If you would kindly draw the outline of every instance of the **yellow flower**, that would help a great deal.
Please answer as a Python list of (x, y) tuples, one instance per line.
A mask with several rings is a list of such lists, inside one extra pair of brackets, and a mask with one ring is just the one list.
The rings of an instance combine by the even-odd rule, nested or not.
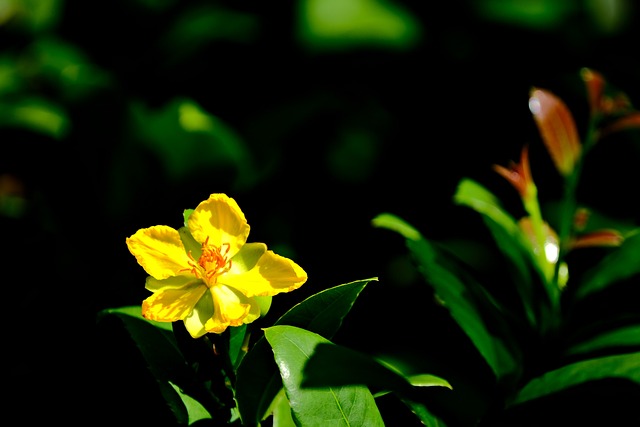
[(185, 227), (178, 230), (161, 225), (139, 230), (126, 240), (128, 248), (149, 276), (146, 281), (146, 289), (154, 293), (142, 302), (142, 314), (147, 319), (164, 322), (182, 321), (192, 337), (197, 338), (209, 332), (221, 334), (230, 326), (239, 326), (256, 320), (260, 315), (260, 305), (255, 297), (270, 296), (297, 289), (307, 281), (307, 275), (303, 269), (291, 260), (276, 254), (263, 243), (247, 243), (250, 228), (243, 213), (234, 199), (222, 194), (212, 194), (209, 199), (201, 202), (189, 216)]

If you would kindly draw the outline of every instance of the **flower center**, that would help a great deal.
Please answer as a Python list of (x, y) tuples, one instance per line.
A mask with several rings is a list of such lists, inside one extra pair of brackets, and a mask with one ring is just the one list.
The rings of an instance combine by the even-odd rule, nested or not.
[(214, 286), (217, 282), (217, 278), (231, 269), (232, 263), (228, 256), (230, 245), (226, 242), (219, 247), (208, 244), (209, 237), (202, 244), (202, 253), (197, 262), (189, 252), (189, 256), (192, 261), (188, 263), (192, 269), (185, 269), (192, 272), (196, 277), (204, 280), (208, 287)]

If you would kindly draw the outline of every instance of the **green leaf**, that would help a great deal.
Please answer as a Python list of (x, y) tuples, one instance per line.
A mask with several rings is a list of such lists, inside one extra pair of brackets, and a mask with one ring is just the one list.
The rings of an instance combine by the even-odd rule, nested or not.
[[(271, 403), (281, 388), (282, 384), (268, 343), (261, 337), (244, 357), (237, 370), (236, 399), (242, 420), (247, 424), (259, 422), (267, 412)], [(316, 333), (330, 340), (341, 325), (344, 318), (349, 312), (360, 293), (368, 283), (378, 278), (372, 278), (341, 285), (321, 291), (294, 306), (273, 324), (276, 325), (293, 325)]]
[(265, 328), (265, 337), (273, 349), (274, 357), (280, 372), (286, 394), (291, 406), (294, 418), (297, 424), (305, 426), (323, 426), (327, 425), (340, 426), (362, 425), (371, 426), (385, 426), (373, 396), (366, 386), (355, 385), (349, 386), (322, 388), (303, 388), (305, 366), (319, 344), (326, 344), (331, 343), (321, 336), (297, 327), (284, 325)]
[(388, 213), (383, 213), (373, 218), (371, 222), (374, 227), (388, 229), (396, 232), (408, 240), (419, 241), (422, 237), (418, 230), (395, 215)]
[[(374, 225), (405, 233), (409, 232), (406, 242), (408, 248), (414, 256), (425, 279), (435, 290), (438, 297), (442, 300), (454, 319), (471, 340), (499, 380), (518, 372), (518, 364), (501, 339), (490, 332), (483, 315), (491, 312), (495, 305), (488, 294), (484, 293), (481, 287), (473, 282), (469, 277), (465, 283), (460, 277), (462, 273), (452, 265), (451, 269), (441, 265), (438, 252), (429, 242), (420, 235), (416, 236), (411, 226), (399, 218), (388, 214), (384, 214), (373, 219)], [(483, 305), (483, 312), (476, 301)], [(497, 324), (491, 326), (499, 326), (499, 318)]]
[(59, 105), (51, 102), (43, 98), (29, 97), (12, 102), (8, 102), (4, 101), (0, 102), (0, 126), (9, 126), (23, 128), (46, 135), (58, 140), (63, 139), (68, 135), (71, 125), (67, 112)]
[(252, 163), (251, 153), (245, 143), (236, 132), (220, 119), (205, 111), (191, 99), (176, 98), (159, 110), (150, 110), (138, 102), (131, 105), (131, 116), (135, 130), (141, 141), (159, 157), (170, 177), (180, 180), (188, 178), (199, 171), (214, 168), (222, 168), (237, 178), (236, 185), (246, 186), (257, 179), (257, 169)]
[(211, 415), (202, 404), (190, 396), (186, 394), (177, 386), (169, 381), (170, 386), (171, 385), (182, 400), (187, 410), (188, 414), (188, 420), (189, 426), (196, 422), (203, 419), (212, 419)]
[(596, 265), (586, 272), (582, 282), (576, 293), (576, 298), (583, 298), (593, 293), (604, 289), (617, 281), (623, 280), (640, 273), (640, 233), (636, 232), (629, 235), (618, 248), (616, 248)]
[(393, 392), (403, 395), (412, 396), (415, 387), (442, 386), (451, 388), (448, 382), (440, 378), (430, 375), (420, 375), (411, 377), (411, 381), (398, 370), (384, 361), (379, 361), (368, 355), (339, 345), (319, 343), (316, 347), (314, 353), (309, 359), (304, 370), (303, 387), (337, 387), (349, 385), (365, 385), (376, 394), (378, 391)]
[(247, 332), (247, 326), (248, 325), (244, 324), (237, 327), (230, 328), (229, 347), (229, 353), (230, 361), (234, 367), (238, 365), (244, 356), (245, 352), (243, 348)]
[(621, 378), (640, 383), (640, 352), (636, 352), (590, 359), (570, 364), (544, 374), (534, 379), (524, 386), (517, 395), (511, 405), (513, 405), (552, 394), (589, 381), (611, 378)]
[(137, 318), (166, 331), (172, 332), (172, 323), (168, 322), (159, 322), (151, 320), (146, 319), (142, 316), (141, 305), (137, 305), (135, 306), (124, 306), (116, 308), (111, 308), (103, 311), (101, 315), (114, 314), (125, 314)]
[(632, 347), (640, 347), (640, 325), (631, 325), (626, 327), (622, 327), (599, 335), (589, 340), (580, 343), (573, 346), (568, 349), (567, 354), (571, 355), (576, 354), (582, 354), (609, 348)]
[(391, 2), (380, 0), (324, 0), (320, 2), (311, 0), (303, 0), (300, 4), (299, 29), (299, 37), (306, 47), (317, 49), (351, 49), (365, 46), (404, 49), (414, 45), (420, 37), (420, 27), (412, 14), (398, 5)]
[(446, 427), (444, 421), (430, 412), (423, 403), (416, 402), (406, 399), (401, 399), (404, 404), (408, 406), (421, 422), (421, 423), (427, 427)]
[(273, 403), (273, 410), (271, 411), (273, 414), (273, 427), (297, 427), (293, 419), (291, 411), (291, 407), (285, 393), (284, 388), (281, 388)]
[(187, 366), (182, 355), (177, 349), (172, 333), (154, 326), (149, 322), (125, 313), (131, 308), (107, 309), (98, 313), (97, 322), (104, 322), (115, 319), (119, 320), (137, 347), (147, 363), (147, 367), (156, 380), (161, 394), (174, 415), (178, 423), (183, 424), (188, 421), (188, 412), (180, 396), (174, 389), (171, 383), (181, 385), (194, 381), (193, 373)]
[(454, 202), (460, 205), (469, 207), (482, 215), (485, 224), (491, 233), (498, 247), (509, 261), (509, 266), (515, 275), (514, 281), (522, 303), (526, 316), (531, 326), (536, 326), (538, 322), (535, 308), (536, 300), (532, 282), (532, 268), (531, 255), (527, 246), (523, 244), (521, 231), (515, 219), (502, 208), (497, 198), (483, 186), (470, 179), (464, 179), (459, 182), (454, 198)]
[(519, 233), (519, 228), (517, 223), (507, 212), (503, 210), (497, 198), (483, 186), (476, 182), (470, 179), (462, 179), (458, 185), (454, 198), (454, 202), (460, 205), (465, 205), (491, 219), (498, 224), (511, 235), (515, 235)]

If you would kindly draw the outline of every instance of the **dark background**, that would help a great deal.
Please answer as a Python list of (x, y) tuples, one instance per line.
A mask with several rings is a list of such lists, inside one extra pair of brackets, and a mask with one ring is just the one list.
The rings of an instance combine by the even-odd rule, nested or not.
[[(11, 362), (7, 375), (20, 395), (46, 399), (62, 384), (79, 375), (92, 385), (78, 392), (99, 403), (96, 415), (150, 419), (154, 400), (134, 377), (139, 361), (119, 350), (117, 339), (94, 332), (95, 313), (105, 308), (139, 304), (149, 294), (144, 288), (145, 273), (125, 247), (125, 238), (143, 227), (162, 224), (180, 227), (183, 209), (193, 208), (211, 193), (223, 192), (236, 199), (251, 225), (250, 241), (259, 241), (300, 263), (310, 278), (298, 291), (277, 297), (265, 325), (309, 295), (332, 286), (372, 277), (380, 278), (368, 286), (347, 319), (336, 341), (374, 353), (424, 351), (425, 343), (435, 343), (428, 368), (446, 378), (452, 368), (488, 385), (488, 371), (448, 315), (437, 305), (411, 265), (401, 237), (371, 226), (370, 219), (383, 212), (395, 213), (435, 241), (484, 240), (488, 237), (477, 214), (451, 202), (458, 181), (470, 176), (497, 194), (514, 213), (521, 209), (515, 192), (490, 166), (518, 159), (522, 144), (531, 144), (532, 170), (542, 198), (552, 199), (561, 193), (560, 182), (541, 143), (526, 102), (533, 85), (551, 90), (568, 103), (583, 133), (588, 109), (579, 71), (584, 66), (598, 71), (640, 103), (639, 9), (633, 1), (528, 1), (354, 2), (365, 11), (352, 20), (339, 3), (242, 1), (132, 1), (92, 2), (69, 0), (11, 12), (0, 21), (0, 40), (6, 80), (1, 79), (0, 164), (3, 211), (0, 217), (4, 246), (1, 268), (5, 275), (7, 352)], [(219, 120), (238, 143), (240, 160), (199, 155), (200, 141), (180, 160), (177, 154), (164, 154), (151, 129), (176, 99), (188, 99)], [(603, 206), (604, 212), (637, 222), (633, 205), (638, 135), (624, 135), (617, 148), (600, 150), (580, 192), (586, 201)], [(16, 119), (17, 104), (37, 96), (62, 110), (70, 126), (55, 134)], [(42, 41), (62, 43), (80, 54), (81, 77), (70, 81), (54, 55), (68, 58)], [(333, 13), (336, 24), (325, 23), (329, 36), (305, 28), (304, 12), (315, 5), (317, 13)], [(58, 404), (54, 418), (66, 419), (83, 408)], [(492, 266), (492, 258), (478, 251), (478, 263)], [(180, 147), (182, 133), (163, 135)], [(57, 381), (40, 381), (53, 373)], [(83, 352), (95, 345), (90, 359)], [(137, 119), (134, 111), (148, 111)]]

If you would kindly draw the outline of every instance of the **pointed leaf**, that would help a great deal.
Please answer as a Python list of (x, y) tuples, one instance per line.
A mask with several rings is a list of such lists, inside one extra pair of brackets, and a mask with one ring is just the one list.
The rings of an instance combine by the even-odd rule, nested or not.
[[(468, 336), (491, 368), (498, 379), (515, 373), (518, 368), (515, 358), (506, 348), (504, 342), (489, 331), (482, 314), (487, 314), (480, 310), (472, 294), (480, 294), (486, 310), (491, 311), (494, 307), (494, 303), (488, 294), (482, 292), (482, 288), (478, 285), (471, 282), (469, 277), (468, 282), (463, 282), (460, 277), (460, 271), (449, 269), (440, 264), (439, 255), (435, 248), (419, 234), (410, 233), (406, 241), (407, 246), (417, 261), (426, 280), (434, 289), (457, 323)], [(401, 219), (390, 214), (385, 214), (375, 218), (372, 222), (376, 226), (397, 230), (412, 230), (411, 226)]]
[[(272, 351), (262, 336), (245, 356), (237, 370), (236, 399), (243, 422), (248, 423), (259, 422), (265, 414), (274, 398), (282, 387), (278, 369), (273, 360)], [(349, 312), (360, 293), (368, 283), (378, 278), (371, 278), (337, 286), (322, 291), (310, 297), (293, 307), (274, 323), (274, 325), (293, 325), (317, 333), (328, 339), (332, 338), (335, 333), (340, 327), (344, 318)]]
[(512, 404), (516, 404), (552, 394), (589, 381), (611, 378), (621, 378), (640, 383), (640, 352), (627, 353), (586, 360), (570, 364), (544, 374), (534, 379), (522, 388)]
[(640, 233), (635, 233), (626, 238), (622, 244), (588, 271), (586, 272), (582, 282), (576, 293), (576, 298), (583, 298), (590, 294), (601, 290), (618, 281), (623, 280), (640, 273)]
[(326, 425), (341, 426), (361, 425), (372, 426), (385, 426), (372, 394), (367, 387), (358, 385), (326, 388), (304, 388), (302, 384), (304, 380), (304, 367), (319, 344), (326, 344), (331, 343), (321, 336), (303, 329), (291, 326), (274, 326), (265, 329), (265, 338), (273, 349), (274, 357), (279, 369), (286, 394), (292, 409), (294, 418), (299, 425), (308, 426), (322, 426)]
[(381, 362), (366, 354), (339, 345), (319, 343), (316, 347), (314, 353), (309, 359), (304, 369), (304, 378), (302, 382), (302, 387), (339, 387), (347, 385), (364, 385), (374, 392), (383, 391), (395, 392), (401, 395), (411, 395), (414, 391), (414, 386), (442, 386), (451, 388), (448, 382), (440, 378), (430, 375), (413, 376), (411, 380), (386, 362)]
[(534, 327), (537, 322), (534, 306), (535, 305), (531, 271), (532, 264), (529, 252), (523, 245), (521, 231), (517, 223), (501, 206), (497, 198), (483, 186), (470, 179), (462, 179), (458, 186), (454, 198), (454, 202), (460, 205), (469, 207), (482, 215), (485, 224), (491, 233), (498, 247), (510, 262), (510, 266), (515, 267), (513, 271), (516, 275), (515, 281), (528, 321)]
[(416, 402), (405, 399), (401, 399), (404, 404), (408, 406), (421, 422), (421, 423), (427, 427), (447, 427), (443, 420), (438, 417), (430, 412), (423, 403)]
[(619, 328), (601, 334), (591, 339), (575, 345), (568, 349), (567, 353), (571, 355), (574, 354), (581, 354), (609, 348), (632, 347), (640, 347), (640, 325), (632, 325)]

